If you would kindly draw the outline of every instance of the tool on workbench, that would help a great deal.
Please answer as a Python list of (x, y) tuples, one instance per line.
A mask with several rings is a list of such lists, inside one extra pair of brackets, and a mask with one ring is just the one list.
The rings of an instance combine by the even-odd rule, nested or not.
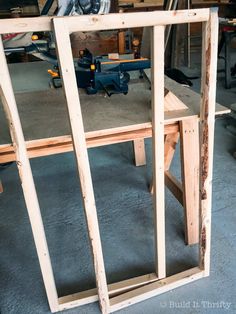
[[(140, 43), (138, 39), (133, 37), (133, 33), (129, 30), (125, 31), (122, 30), (123, 37), (123, 53), (134, 51), (127, 59), (125, 54), (125, 59), (121, 58), (114, 60), (106, 56), (98, 57), (94, 57), (88, 49), (81, 50), (78, 58), (74, 60), (75, 70), (78, 87), (85, 88), (88, 94), (94, 94), (101, 90), (105, 91), (108, 96), (119, 93), (128, 94), (128, 83), (130, 79), (129, 71), (139, 70), (142, 75), (142, 70), (150, 67), (150, 62), (148, 59), (140, 58)], [(13, 34), (11, 38), (3, 38), (4, 42), (4, 50), (6, 54), (17, 52), (24, 52), (32, 55), (44, 61), (51, 63), (54, 68), (48, 71), (52, 78), (51, 82), (53, 87), (57, 88), (62, 86), (61, 79), (58, 66), (58, 62), (54, 52), (55, 46), (53, 35), (50, 32), (45, 34), (39, 39), (36, 34)], [(57, 3), (57, 8), (54, 12), (55, 16), (94, 14), (102, 14), (109, 13), (111, 0), (59, 0)], [(41, 12), (41, 15), (48, 15), (50, 10), (54, 7), (55, 0), (47, 0)]]
[[(150, 68), (150, 60), (146, 58), (141, 58), (135, 59), (133, 54), (123, 56), (117, 60), (112, 60), (107, 56), (94, 57), (88, 49), (80, 51), (79, 55), (80, 55), (79, 59), (74, 62), (75, 66), (75, 70), (78, 88), (85, 88), (88, 94), (95, 94), (99, 91), (105, 91), (109, 97), (114, 94), (120, 94), (118, 93), (127, 94), (128, 92), (128, 83), (130, 79), (129, 71), (140, 71), (141, 75), (144, 69)], [(54, 70), (49, 71), (52, 77), (53, 86), (57, 88), (61, 86), (60, 80), (60, 76), (59, 71), (57, 66)]]
[[(85, 88), (88, 94), (95, 94), (100, 90), (104, 90), (108, 96), (117, 93), (128, 94), (128, 83), (130, 79), (129, 71), (140, 71), (141, 76), (144, 69), (150, 68), (150, 60), (146, 58), (141, 58), (139, 50), (139, 40), (133, 40), (132, 44), (134, 53), (120, 56), (118, 55), (118, 59), (113, 60), (107, 56), (94, 57), (88, 49), (81, 50), (79, 54), (79, 58), (75, 59), (74, 60), (75, 69), (78, 87)], [(48, 62), (54, 66), (54, 70), (48, 70), (52, 77), (52, 85), (57, 88), (62, 86), (60, 75), (58, 68), (58, 62), (56, 56), (50, 52), (54, 50), (53, 42), (48, 38), (41, 40), (32, 33), (31, 44), (19, 47), (6, 47), (4, 50), (6, 54), (14, 52), (25, 52), (34, 55), (40, 59)]]
[[(110, 0), (57, 0), (56, 10), (56, 14), (54, 15), (60, 16), (73, 15), (94, 14), (105, 14), (109, 13), (111, 4)], [(56, 0), (47, 0), (42, 10), (41, 15), (47, 15), (52, 7), (55, 1)]]

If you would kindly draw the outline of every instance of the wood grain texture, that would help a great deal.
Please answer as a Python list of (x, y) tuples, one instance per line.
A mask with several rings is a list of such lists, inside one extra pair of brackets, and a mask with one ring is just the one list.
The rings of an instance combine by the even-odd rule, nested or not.
[(202, 84), (201, 88), (202, 96), (200, 123), (200, 266), (204, 271), (205, 275), (208, 276), (210, 271), (210, 255), (211, 233), (211, 217), (212, 195), (212, 182), (213, 160), (214, 136), (215, 109), (216, 97), (216, 86), (217, 64), (218, 32), (218, 19), (217, 8), (212, 8), (209, 21), (203, 24), (202, 59)]
[(195, 244), (199, 242), (199, 124), (198, 119), (188, 119), (180, 122), (180, 135), (181, 137), (180, 144), (182, 177), (183, 193), (183, 203), (185, 214), (185, 224), (186, 228), (185, 233), (185, 239), (186, 243), (190, 245)]
[[(152, 128), (151, 123), (145, 123), (143, 124), (139, 124), (127, 127), (115, 128), (107, 130), (101, 131), (89, 132), (85, 133), (86, 139), (87, 148), (97, 147), (107, 145), (115, 144), (142, 138), (143, 139), (152, 137)], [(29, 158), (33, 158), (68, 152), (73, 151), (72, 139), (70, 135), (65, 135), (63, 136), (53, 137), (36, 140), (26, 141), (26, 146)], [(4, 144), (0, 146), (0, 163), (10, 162), (16, 160), (14, 150), (12, 144)], [(166, 135), (167, 134), (179, 131), (179, 127), (178, 123), (173, 123), (175, 124), (165, 125), (164, 131)]]
[[(108, 292), (110, 297), (113, 297), (120, 294), (147, 284), (158, 280), (156, 274), (152, 273), (150, 274), (149, 274), (129, 279), (123, 281), (108, 285)], [(62, 297), (59, 298), (59, 308), (60, 310), (64, 310), (72, 308), (86, 304), (98, 301), (97, 289), (95, 288), (96, 289), (92, 289), (85, 291)]]
[(190, 269), (172, 276), (166, 278), (136, 289), (111, 299), (111, 309), (113, 312), (124, 308), (130, 305), (135, 304), (142, 301), (166, 292), (178, 287), (188, 284), (203, 277), (205, 273), (197, 267), (194, 268)]
[(152, 104), (152, 123), (153, 127), (152, 146), (153, 162), (152, 160), (153, 168), (153, 195), (154, 217), (155, 243), (156, 267), (156, 273), (160, 279), (166, 277), (166, 260), (165, 229), (165, 195), (164, 190), (165, 186), (164, 181), (164, 26), (154, 26), (152, 30)]
[(115, 28), (123, 29), (124, 28), (143, 27), (157, 25), (157, 20), (159, 25), (178, 24), (188, 23), (199, 22), (207, 21), (209, 17), (209, 9), (199, 9), (195, 10), (161, 11), (145, 12), (145, 16), (142, 12), (115, 14), (100, 15), (92, 16), (87, 15), (79, 16), (74, 16), (71, 18), (65, 17), (68, 27), (70, 32), (81, 31), (106, 30), (113, 29), (115, 24)]
[[(190, 10), (146, 12), (144, 16), (143, 12), (133, 13), (117, 13), (102, 15), (84, 15), (69, 17), (53, 17), (54, 20), (65, 19), (68, 25), (69, 32), (84, 31), (96, 31), (103, 30), (120, 29), (138, 27), (152, 26), (157, 24), (157, 22), (162, 25), (207, 21), (209, 17), (209, 9), (197, 9), (189, 11)], [(36, 17), (36, 18), (6, 19), (0, 21), (0, 34), (10, 33), (31, 32), (52, 31), (52, 17)]]

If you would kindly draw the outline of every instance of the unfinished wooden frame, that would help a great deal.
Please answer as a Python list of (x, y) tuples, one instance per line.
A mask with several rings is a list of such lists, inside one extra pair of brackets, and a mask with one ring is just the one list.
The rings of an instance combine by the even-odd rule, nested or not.
[[(96, 276), (97, 288), (68, 296), (58, 298), (45, 234), (36, 192), (24, 138), (3, 48), (2, 41), (0, 41), (0, 93), (7, 118), (16, 155), (18, 168), (41, 269), (51, 311), (56, 312), (99, 300), (102, 313), (112, 312), (209, 275), (210, 254), (211, 218), (211, 194), (215, 104), (218, 25), (218, 18), (216, 9), (199, 9), (178, 11), (120, 14), (111, 14), (104, 16), (85, 16), (53, 18), (53, 23), (61, 72), (66, 96), (74, 149), (76, 157), (82, 190), (84, 205)], [(146, 275), (121, 282), (107, 285), (95, 203), (80, 105), (69, 36), (71, 32), (130, 28), (148, 26), (152, 27), (152, 111), (153, 145), (155, 240), (156, 266), (155, 273)], [(199, 266), (166, 278), (164, 190), (164, 173), (165, 169), (164, 160), (164, 31), (167, 24), (203, 22), (202, 85), (202, 95), (200, 129), (200, 181), (201, 185), (199, 198), (200, 208), (200, 256)], [(52, 18), (42, 17), (38, 18), (20, 19), (0, 21), (0, 34), (15, 32), (42, 31), (51, 31)]]

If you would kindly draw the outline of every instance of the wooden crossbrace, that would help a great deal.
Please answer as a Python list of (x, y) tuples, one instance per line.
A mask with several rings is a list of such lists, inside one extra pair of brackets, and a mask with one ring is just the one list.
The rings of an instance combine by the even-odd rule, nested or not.
[[(0, 93), (4, 109), (7, 117), (26, 204), (29, 216), (41, 269), (50, 307), (52, 312), (63, 310), (99, 300), (102, 313), (112, 312), (180, 286), (209, 275), (210, 255), (211, 209), (211, 191), (215, 103), (218, 25), (217, 10), (211, 9), (193, 10), (124, 14), (112, 14), (104, 16), (86, 16), (53, 18), (53, 23), (60, 66), (67, 103), (72, 135), (72, 140), (78, 168), (90, 241), (92, 249), (97, 288), (68, 296), (58, 298), (42, 220), (33, 178), (18, 112), (3, 48), (2, 40), (0, 40)], [(154, 204), (156, 272), (121, 282), (107, 285), (93, 189), (78, 92), (70, 43), (70, 33), (76, 31), (86, 31), (136, 27), (147, 26), (152, 27), (152, 110), (154, 187)], [(200, 241), (199, 266), (166, 278), (165, 245), (164, 190), (164, 173), (165, 169), (164, 160), (164, 25), (193, 22), (204, 22), (203, 32), (202, 75), (202, 98), (200, 122), (200, 181), (201, 185), (200, 194)], [(0, 34), (13, 32), (40, 31), (51, 31), (52, 17), (0, 21)]]

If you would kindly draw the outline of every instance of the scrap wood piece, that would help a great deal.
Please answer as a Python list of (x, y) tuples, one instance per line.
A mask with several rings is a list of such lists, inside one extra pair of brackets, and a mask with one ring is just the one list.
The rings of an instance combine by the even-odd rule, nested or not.
[[(196, 92), (190, 88), (185, 87), (173, 80), (166, 76), (165, 77), (165, 87), (169, 90), (180, 100), (193, 112), (199, 116), (200, 116), (200, 108), (199, 104), (201, 101), (201, 94)], [(215, 115), (220, 115), (230, 113), (230, 109), (216, 102)], [(151, 76), (150, 69), (145, 69), (144, 72), (146, 75), (148, 80), (151, 82)]]
[(163, 2), (162, 0), (160, 1), (154, 2), (155, 1), (153, 0), (153, 2), (145, 2), (134, 3), (134, 8), (141, 8), (150, 7), (154, 7), (163, 6)]
[(166, 111), (179, 110), (188, 109), (188, 107), (172, 92), (166, 88), (165, 89), (164, 106), (164, 110)]

